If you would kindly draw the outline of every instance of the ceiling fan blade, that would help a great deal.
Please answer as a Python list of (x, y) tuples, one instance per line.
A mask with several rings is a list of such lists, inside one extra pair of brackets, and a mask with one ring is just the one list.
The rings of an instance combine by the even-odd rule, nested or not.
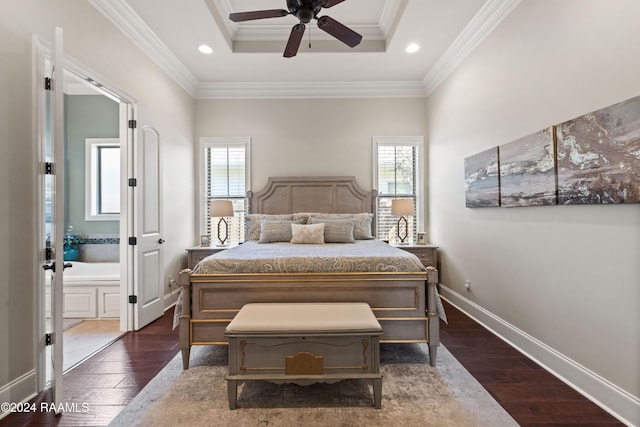
[(305, 30), (306, 26), (301, 23), (294, 25), (293, 27), (288, 41), (283, 56), (289, 58), (295, 56), (297, 53), (303, 37)]
[(355, 47), (361, 42), (362, 36), (329, 16), (323, 16), (318, 19), (318, 27), (329, 34), (351, 47)]
[(234, 22), (241, 22), (245, 21), (262, 19), (279, 17), (283, 17), (289, 15), (289, 11), (282, 9), (273, 9), (271, 10), (267, 10), (247, 12), (232, 13), (229, 15), (229, 19)]
[(330, 8), (346, 0), (327, 0), (322, 7), (325, 8)]

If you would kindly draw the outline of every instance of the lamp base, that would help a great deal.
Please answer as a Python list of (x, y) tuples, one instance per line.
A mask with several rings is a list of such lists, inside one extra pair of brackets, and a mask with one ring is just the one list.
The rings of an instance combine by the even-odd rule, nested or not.
[[(225, 217), (221, 217), (218, 223), (217, 233), (218, 235), (218, 239), (219, 243), (215, 245), (218, 247), (223, 247), (228, 245), (228, 222), (223, 218)], [(224, 231), (224, 239), (221, 232), (222, 228)]]
[(398, 245), (408, 245), (408, 231), (409, 227), (408, 220), (403, 216), (401, 216), (397, 223), (397, 227), (396, 232), (398, 240)]

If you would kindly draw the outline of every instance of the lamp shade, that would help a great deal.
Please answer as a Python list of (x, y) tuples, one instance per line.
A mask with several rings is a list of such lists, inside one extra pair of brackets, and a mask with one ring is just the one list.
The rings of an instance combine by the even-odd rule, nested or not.
[(210, 217), (226, 217), (233, 216), (233, 205), (232, 201), (228, 200), (210, 200), (210, 209), (209, 213)]
[(394, 216), (406, 216), (415, 214), (414, 204), (412, 199), (394, 199), (392, 201), (391, 214)]

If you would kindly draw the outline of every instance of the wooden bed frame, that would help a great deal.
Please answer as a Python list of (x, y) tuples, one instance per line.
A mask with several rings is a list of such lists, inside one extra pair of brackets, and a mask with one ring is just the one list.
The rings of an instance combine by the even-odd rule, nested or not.
[[(179, 323), (179, 343), (182, 354), (184, 370), (189, 368), (190, 349), (192, 345), (228, 345), (224, 333), (226, 327), (243, 305), (258, 302), (367, 302), (384, 328), (380, 343), (428, 343), (431, 366), (435, 366), (439, 341), (439, 318), (436, 312), (436, 286), (438, 282), (438, 273), (434, 266), (428, 266), (426, 272), (295, 273), (261, 274), (253, 273), (231, 274), (193, 274), (188, 268), (179, 274), (179, 283), (183, 292), (183, 305)], [(373, 201), (377, 193), (363, 191), (356, 183), (354, 177), (271, 177), (263, 191), (248, 193), (250, 213), (283, 214), (302, 212), (345, 213), (375, 212)]]

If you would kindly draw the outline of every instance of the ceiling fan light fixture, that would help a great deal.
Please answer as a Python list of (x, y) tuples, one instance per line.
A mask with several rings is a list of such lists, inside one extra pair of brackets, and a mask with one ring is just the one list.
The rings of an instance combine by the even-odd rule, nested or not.
[(319, 28), (350, 47), (355, 47), (361, 42), (362, 36), (348, 27), (328, 16), (318, 16), (323, 8), (328, 9), (347, 0), (286, 0), (288, 10), (282, 9), (274, 9), (232, 13), (228, 17), (233, 22), (242, 22), (261, 19), (283, 17), (288, 15), (292, 15), (298, 18), (299, 23), (293, 26), (293, 27), (285, 48), (284, 57), (290, 58), (296, 55), (306, 27), (311, 21), (315, 19)]
[(206, 44), (202, 44), (198, 46), (198, 50), (200, 53), (208, 55), (213, 53), (213, 49), (208, 45)]
[(415, 53), (420, 50), (420, 45), (419, 45), (416, 43), (410, 43), (405, 49), (406, 52), (409, 53)]

